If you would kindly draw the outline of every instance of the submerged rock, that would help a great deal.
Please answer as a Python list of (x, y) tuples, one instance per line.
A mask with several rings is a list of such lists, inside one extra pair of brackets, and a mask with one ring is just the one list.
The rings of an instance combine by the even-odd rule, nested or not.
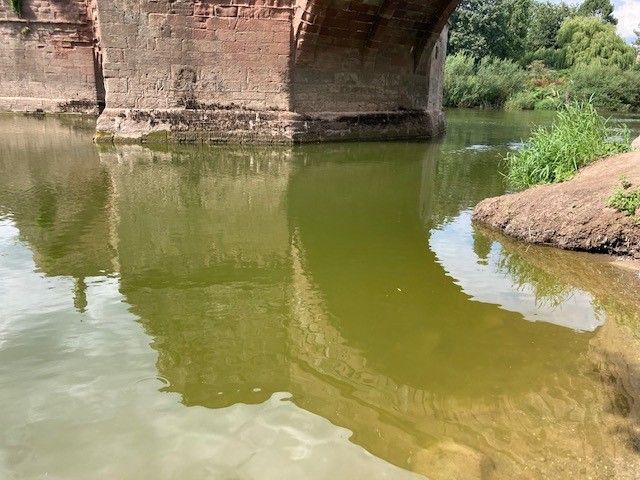
[(629, 256), (640, 259), (640, 227), (634, 218), (607, 206), (608, 200), (624, 178), (635, 188), (640, 187), (640, 153), (634, 152), (600, 160), (582, 170), (572, 179), (563, 183), (539, 186), (520, 192), (487, 199), (479, 203), (474, 210), (473, 219), (518, 239), (531, 243), (551, 245), (566, 249)]

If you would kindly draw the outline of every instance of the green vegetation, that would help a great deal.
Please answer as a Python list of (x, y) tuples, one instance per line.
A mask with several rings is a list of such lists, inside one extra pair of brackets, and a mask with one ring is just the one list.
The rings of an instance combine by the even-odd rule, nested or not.
[(578, 9), (578, 14), (582, 16), (593, 16), (599, 18), (608, 23), (615, 25), (617, 24), (617, 20), (612, 16), (613, 12), (613, 6), (609, 0), (585, 0)]
[(15, 13), (17, 13), (19, 16), (22, 12), (23, 0), (10, 0), (11, 6)]
[(634, 49), (623, 41), (617, 34), (614, 26), (595, 17), (585, 17), (577, 16), (564, 21), (557, 35), (557, 42), (562, 52), (565, 66), (569, 67), (580, 66), (586, 66), (594, 62), (607, 66), (616, 66), (622, 69), (627, 69), (634, 65), (636, 55)]
[(635, 223), (640, 224), (640, 216), (636, 215), (636, 214), (640, 208), (640, 187), (632, 189), (632, 184), (627, 179), (622, 178), (619, 186), (609, 199), (607, 205), (618, 210), (628, 216), (634, 217)]
[[(640, 28), (635, 49), (618, 36), (615, 30), (611, 0), (586, 0), (578, 7), (532, 0), (464, 0), (452, 18), (449, 51), (445, 72), (445, 106), (464, 107), (555, 110), (572, 101), (590, 102), (598, 108), (611, 111), (640, 111)], [(485, 82), (509, 74), (509, 79), (498, 80), (495, 88), (489, 88)]]
[(461, 53), (450, 57), (447, 61), (447, 68), (445, 76), (445, 89), (447, 93), (447, 103), (462, 107), (501, 108), (512, 94), (518, 90), (527, 77), (525, 72), (521, 70), (519, 66), (510, 60), (503, 60), (491, 57), (485, 57), (479, 63), (469, 56)]
[(487, 56), (508, 59), (515, 59), (524, 52), (524, 39), (526, 35), (526, 28), (529, 0), (463, 0), (452, 16), (452, 23), (453, 27), (450, 32), (449, 49), (451, 54), (463, 53), (477, 59)]
[(598, 114), (591, 102), (579, 103), (575, 102), (564, 106), (559, 110), (555, 121), (550, 128), (540, 128), (534, 131), (531, 137), (522, 150), (516, 153), (509, 154), (506, 158), (508, 168), (507, 177), (511, 186), (518, 189), (526, 188), (534, 185), (560, 182), (569, 179), (582, 167), (599, 158), (628, 151), (630, 150), (630, 140), (628, 132), (624, 132), (622, 139), (615, 138), (607, 120)]

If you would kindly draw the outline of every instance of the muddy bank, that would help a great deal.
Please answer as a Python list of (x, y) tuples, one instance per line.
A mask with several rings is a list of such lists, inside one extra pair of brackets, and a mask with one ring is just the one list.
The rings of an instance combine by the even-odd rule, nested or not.
[(640, 225), (635, 224), (633, 219), (607, 205), (608, 199), (620, 184), (620, 178), (625, 177), (635, 188), (640, 187), (640, 152), (633, 152), (601, 160), (583, 169), (572, 180), (558, 184), (537, 186), (524, 191), (484, 200), (477, 205), (473, 214), (474, 221), (490, 226), (510, 236), (530, 243), (551, 245), (565, 249), (629, 256), (640, 260)]

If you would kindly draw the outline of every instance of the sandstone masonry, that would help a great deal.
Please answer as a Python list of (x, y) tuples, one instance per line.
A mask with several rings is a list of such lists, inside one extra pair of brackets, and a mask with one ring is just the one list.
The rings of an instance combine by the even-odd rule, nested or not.
[(0, 111), (88, 112), (97, 112), (99, 102), (103, 101), (96, 86), (96, 66), (94, 60), (94, 39), (91, 12), (92, 4), (87, 0), (26, 0), (20, 17), (13, 11), (6, 0), (0, 0)]
[(357, 140), (427, 138), (443, 130), (442, 99), (443, 64), (446, 52), (446, 21), (458, 1), (411, 0), (26, 0), (23, 15), (16, 15), (0, 0), (0, 110), (93, 111), (104, 108), (98, 120), (98, 141), (252, 142), (279, 143), (332, 140)]

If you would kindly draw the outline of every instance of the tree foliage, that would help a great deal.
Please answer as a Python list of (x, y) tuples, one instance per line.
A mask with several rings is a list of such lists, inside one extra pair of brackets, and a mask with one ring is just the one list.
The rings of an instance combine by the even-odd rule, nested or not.
[(617, 25), (617, 19), (613, 15), (614, 7), (610, 0), (585, 0), (580, 6), (577, 13), (582, 16), (594, 16), (614, 25)]
[(570, 7), (564, 3), (556, 4), (549, 2), (534, 3), (528, 22), (527, 37), (527, 48), (529, 52), (535, 52), (544, 49), (552, 49), (556, 48), (556, 44), (557, 34), (564, 21), (575, 13), (574, 8)]
[(452, 26), (450, 35), (449, 50), (452, 54), (461, 53), (476, 58), (488, 56), (505, 59), (509, 58), (514, 59), (524, 54), (527, 29), (526, 23), (533, 0), (463, 0), (452, 17)]
[(595, 107), (607, 110), (640, 111), (640, 24), (637, 31), (636, 50), (617, 35), (614, 25), (613, 8), (610, 0), (584, 0), (579, 7), (547, 0), (463, 0), (453, 19), (450, 40), (450, 57), (446, 63), (445, 86), (445, 101), (448, 106), (508, 108), (515, 109), (558, 109), (572, 100), (585, 101), (591, 100)]
[(492, 55), (502, 57), (507, 42), (506, 33), (506, 25), (507, 21), (506, 12), (501, 7), (500, 2), (489, 2), (481, 0), (463, 0), (452, 17), (449, 52), (454, 55), (460, 53), (476, 58)]
[(562, 49), (567, 66), (573, 66), (588, 65), (594, 62), (598, 62), (604, 65), (618, 66), (622, 69), (628, 69), (635, 61), (635, 54), (633, 48), (625, 43), (616, 33), (614, 26), (595, 17), (583, 17), (579, 16), (565, 20), (558, 33), (558, 46)]

